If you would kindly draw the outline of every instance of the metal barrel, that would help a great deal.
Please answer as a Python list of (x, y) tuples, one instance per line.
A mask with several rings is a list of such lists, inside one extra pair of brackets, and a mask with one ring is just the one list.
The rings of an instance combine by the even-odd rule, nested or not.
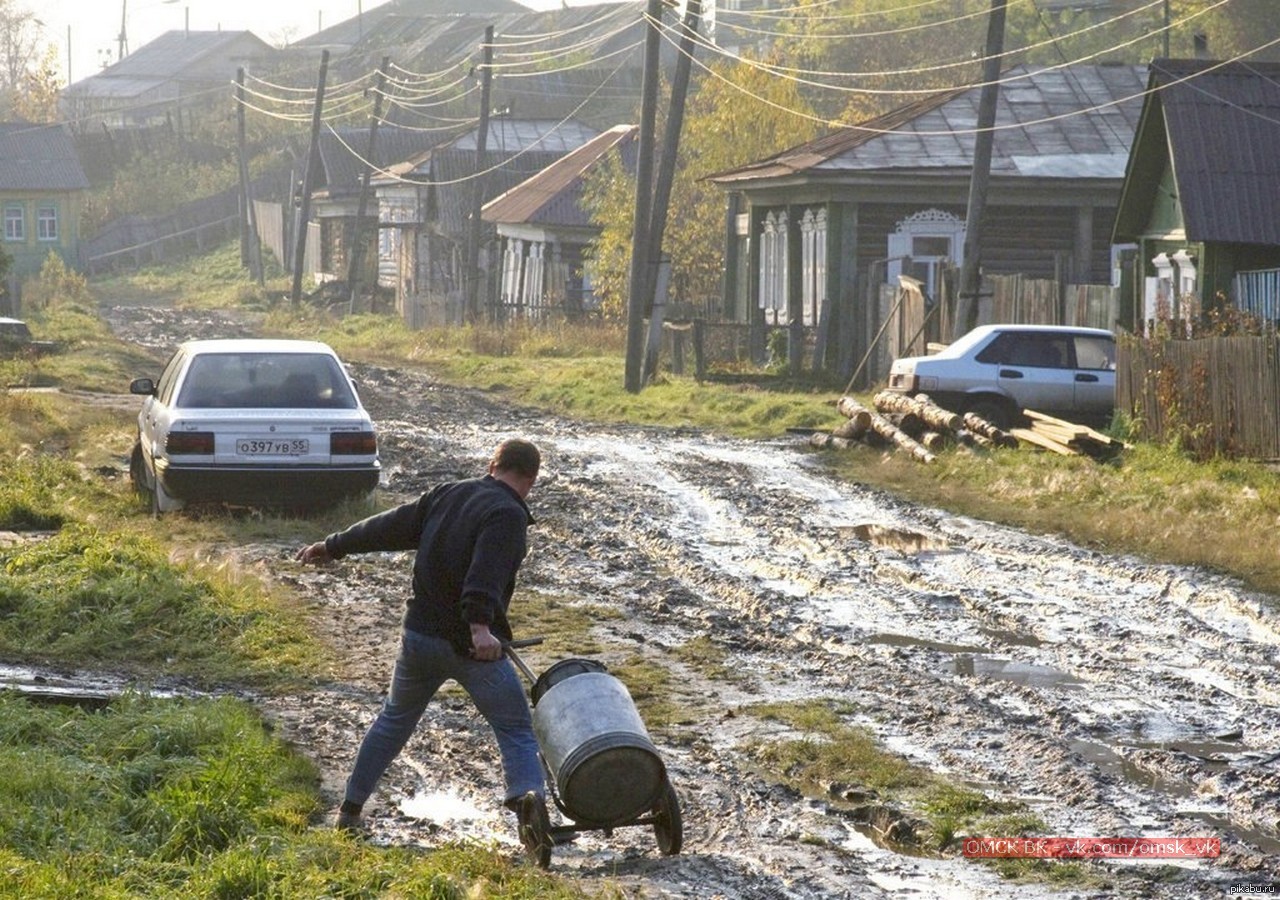
[(533, 709), (533, 723), (543, 757), (553, 777), (563, 810), (579, 824), (602, 828), (628, 823), (651, 810), (659, 799), (666, 781), (665, 767), (644, 726), (627, 689), (619, 680), (603, 671), (578, 671), (548, 687)]

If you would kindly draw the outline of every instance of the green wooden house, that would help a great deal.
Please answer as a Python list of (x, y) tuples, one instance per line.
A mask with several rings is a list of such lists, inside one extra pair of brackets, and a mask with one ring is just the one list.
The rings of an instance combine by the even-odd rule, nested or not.
[(1131, 246), (1137, 265), (1124, 302), (1132, 318), (1122, 324), (1143, 332), (1159, 319), (1191, 320), (1223, 298), (1267, 321), (1280, 320), (1280, 153), (1280, 63), (1256, 61), (1223, 62), (1199, 59), (1157, 59), (1149, 66), (1148, 89), (1129, 159), (1114, 227), (1113, 244)]
[(58, 254), (70, 268), (77, 268), (80, 233), (80, 214), (83, 195), (89, 185), (70, 136), (63, 126), (0, 122), (0, 211), (3, 217), (3, 249), (12, 261), (8, 273), (8, 296), (13, 299), (22, 280), (39, 273), (50, 252)]

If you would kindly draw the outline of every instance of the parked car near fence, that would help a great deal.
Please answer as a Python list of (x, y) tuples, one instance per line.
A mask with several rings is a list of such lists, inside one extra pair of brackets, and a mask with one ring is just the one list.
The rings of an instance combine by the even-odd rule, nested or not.
[(995, 324), (976, 327), (933, 356), (899, 358), (891, 364), (888, 388), (911, 395), (923, 393), (940, 406), (956, 412), (972, 412), (1004, 429), (1012, 426), (1027, 408), (1084, 425), (1106, 426), (1112, 417), (1115, 399), (1115, 336), (1105, 329), (1059, 326)]
[(374, 426), (340, 358), (326, 343), (296, 340), (234, 339), (193, 341), (182, 344), (168, 361), (158, 381), (143, 377), (131, 382), (131, 392), (145, 397), (138, 417), (137, 436), (130, 463), (133, 486), (149, 499), (155, 514), (180, 508), (187, 503), (208, 501), (264, 507), (319, 508), (375, 489), (381, 469)]

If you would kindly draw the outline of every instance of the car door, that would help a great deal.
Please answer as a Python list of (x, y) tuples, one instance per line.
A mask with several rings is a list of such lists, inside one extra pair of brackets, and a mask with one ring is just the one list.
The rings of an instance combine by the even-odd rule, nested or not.
[(1009, 335), (1009, 344), (997, 369), (997, 385), (1020, 407), (1050, 414), (1070, 410), (1075, 402), (1075, 372), (1071, 367), (1070, 336), (1052, 332), (1014, 332)]
[(1077, 335), (1072, 341), (1075, 358), (1074, 384), (1075, 388), (1074, 408), (1076, 412), (1101, 419), (1108, 419), (1114, 410), (1115, 384), (1115, 340), (1109, 336)]

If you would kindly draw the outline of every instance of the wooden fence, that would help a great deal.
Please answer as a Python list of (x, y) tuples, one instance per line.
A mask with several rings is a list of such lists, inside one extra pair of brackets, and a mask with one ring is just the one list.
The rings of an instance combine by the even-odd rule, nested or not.
[(1135, 338), (1120, 340), (1117, 353), (1116, 408), (1129, 413), (1140, 425), (1144, 438), (1157, 442), (1178, 439), (1201, 459), (1216, 456), (1262, 460), (1280, 460), (1280, 341), (1275, 334), (1261, 336), (1210, 337), (1192, 340), (1141, 341)]

